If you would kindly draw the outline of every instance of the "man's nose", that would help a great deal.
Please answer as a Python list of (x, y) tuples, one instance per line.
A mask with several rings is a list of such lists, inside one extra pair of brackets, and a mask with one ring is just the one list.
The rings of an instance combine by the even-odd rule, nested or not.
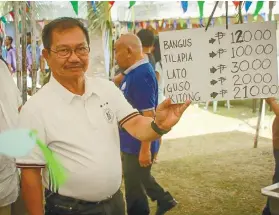
[(76, 54), (74, 51), (72, 51), (68, 59), (69, 62), (75, 62), (80, 61), (80, 59)]

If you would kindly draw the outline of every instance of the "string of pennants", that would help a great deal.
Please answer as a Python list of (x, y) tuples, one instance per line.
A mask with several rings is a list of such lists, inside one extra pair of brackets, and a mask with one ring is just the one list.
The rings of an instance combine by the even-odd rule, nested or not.
[[(174, 30), (178, 29), (195, 28), (204, 27), (208, 21), (208, 18), (190, 19), (189, 17), (188, 19), (182, 18), (177, 18), (179, 19), (158, 20), (138, 21), (132, 22), (134, 21), (122, 21), (120, 22), (122, 26), (126, 26), (128, 30), (132, 30), (135, 28), (145, 29), (148, 28), (153, 28), (154, 30), (161, 29), (171, 28)], [(213, 17), (210, 24), (213, 26), (218, 23), (222, 25), (225, 19), (225, 17)], [(267, 21), (269, 19), (268, 18), (266, 13), (262, 13), (257, 16), (261, 16), (263, 20)], [(230, 23), (234, 22), (234, 19), (238, 19), (235, 17), (228, 17), (228, 23)], [(248, 23), (248, 15), (244, 15), (243, 18), (244, 23)]]
[[(14, 22), (15, 14), (13, 10), (4, 15), (0, 17), (0, 33), (4, 33), (5, 29), (5, 25), (8, 21), (8, 16), (10, 16)], [(30, 6), (30, 1), (27, 1), (26, 7), (26, 11), (28, 14)], [(19, 23), (19, 27), (21, 30), (21, 23)], [(20, 13), (21, 13), (20, 9), (19, 12)]]
[[(264, 5), (264, 1), (253, 1), (255, 2), (249, 1), (245, 1), (244, 6), (246, 13), (248, 12), (250, 8), (253, 3), (256, 3), (256, 7), (254, 12), (253, 15), (255, 17), (259, 15), (259, 13), (263, 7)], [(203, 18), (204, 4), (205, 1), (197, 1), (198, 6), (200, 15), (200, 18)], [(186, 13), (188, 9), (188, 1), (181, 1), (181, 6), (184, 13)], [(240, 1), (232, 1), (236, 9), (240, 6)], [(223, 6), (224, 1), (219, 1), (218, 3), (218, 7), (220, 8), (224, 7)]]

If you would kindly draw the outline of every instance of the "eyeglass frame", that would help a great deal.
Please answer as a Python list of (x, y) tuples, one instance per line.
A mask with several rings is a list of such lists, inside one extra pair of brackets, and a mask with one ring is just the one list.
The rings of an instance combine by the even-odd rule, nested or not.
[[(64, 56), (59, 55), (58, 52), (60, 51), (54, 50), (53, 51), (50, 47), (48, 50), (52, 52), (57, 54), (57, 56), (59, 56), (61, 58), (68, 58), (72, 55), (73, 51), (77, 56), (85, 56), (89, 54), (90, 52), (90, 48), (89, 46), (85, 47), (85, 46), (83, 47), (78, 47), (74, 49), (68, 48), (66, 48), (70, 51), (69, 54), (68, 54)], [(88, 51), (89, 52), (85, 55), (80, 55), (76, 53), (76, 50), (79, 48), (86, 48)]]

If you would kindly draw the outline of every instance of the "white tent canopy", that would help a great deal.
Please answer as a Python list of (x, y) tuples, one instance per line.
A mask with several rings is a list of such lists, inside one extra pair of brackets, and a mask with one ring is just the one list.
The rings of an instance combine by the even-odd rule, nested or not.
[[(188, 9), (186, 13), (183, 13), (180, 1), (137, 1), (135, 5), (133, 10), (129, 8), (129, 1), (116, 1), (113, 6), (112, 11), (112, 17), (113, 21), (131, 21), (156, 20), (174, 18), (195, 18), (199, 17), (199, 10), (197, 1), (188, 1)], [(204, 6), (204, 17), (209, 17), (215, 5), (215, 1), (205, 1)], [(219, 17), (225, 15), (225, 3), (219, 1), (219, 4), (223, 4), (221, 8), (218, 6), (215, 12), (214, 17)], [(229, 16), (234, 16), (237, 14), (237, 10), (231, 0), (229, 3)], [(269, 11), (269, 5), (268, 1), (265, 1), (264, 6), (260, 13), (264, 13), (267, 15)], [(253, 14), (255, 10), (257, 2), (254, 1), (251, 6), (248, 12), (249, 14)], [(279, 4), (276, 4), (273, 10), (273, 14), (279, 14)], [(244, 7), (242, 9), (243, 15), (247, 14)], [(132, 13), (134, 9), (134, 14)]]

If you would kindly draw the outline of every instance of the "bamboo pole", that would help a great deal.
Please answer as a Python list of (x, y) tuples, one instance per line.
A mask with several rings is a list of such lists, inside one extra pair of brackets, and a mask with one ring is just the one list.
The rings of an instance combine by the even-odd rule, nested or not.
[(21, 42), (22, 44), (22, 81), (22, 95), (23, 103), (24, 105), (27, 100), (27, 72), (26, 55), (26, 33), (27, 35), (26, 26), (26, 2), (22, 1), (21, 3), (20, 1), (21, 9), (21, 14), (22, 32)]
[(37, 68), (38, 70), (36, 59), (36, 54), (37, 56), (36, 49), (36, 26), (35, 9), (35, 1), (30, 1), (30, 6), (31, 30), (31, 38), (32, 56), (32, 88), (31, 95), (33, 95), (36, 93), (37, 85)]
[(13, 7), (15, 19), (14, 22), (15, 31), (15, 35), (16, 53), (16, 70), (17, 82), (17, 86), (20, 91), (22, 91), (22, 74), (21, 70), (20, 53), (20, 39), (19, 26), (19, 22), (20, 18), (19, 11), (20, 7), (19, 2), (15, 1), (13, 3)]

